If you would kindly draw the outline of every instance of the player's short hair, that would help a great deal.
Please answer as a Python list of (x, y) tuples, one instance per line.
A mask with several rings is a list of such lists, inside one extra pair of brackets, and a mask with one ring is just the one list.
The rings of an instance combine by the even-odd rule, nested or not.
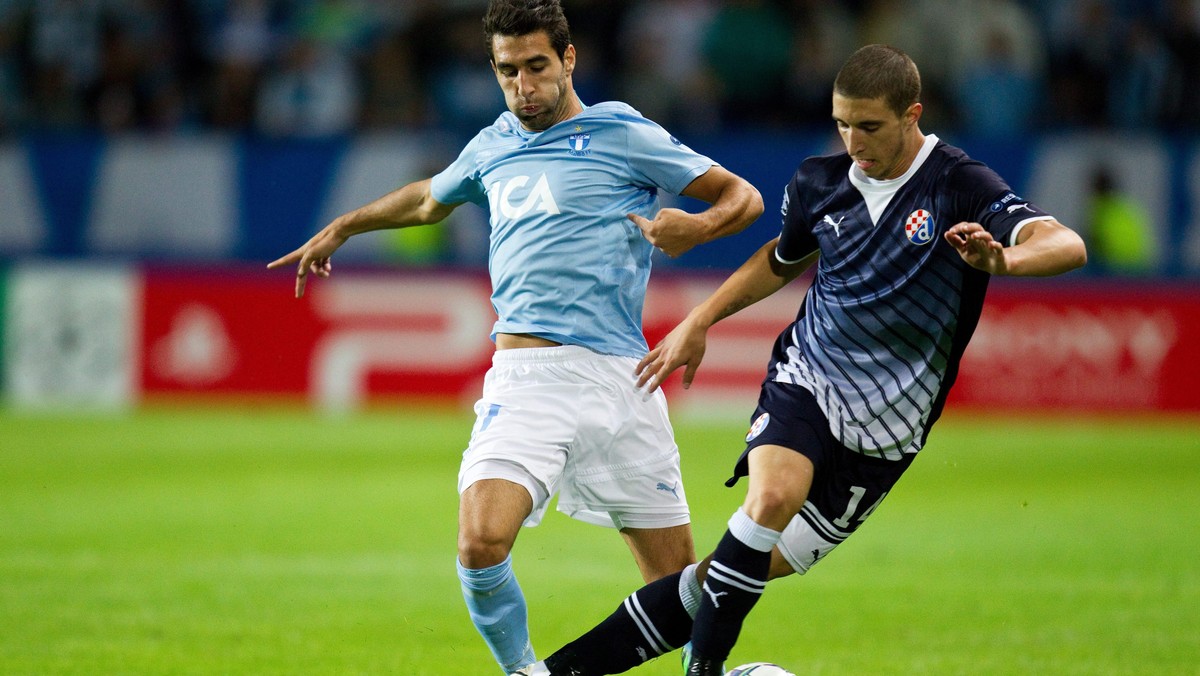
[(493, 39), (495, 35), (512, 36), (521, 36), (540, 31), (544, 31), (548, 36), (552, 47), (561, 59), (571, 42), (569, 26), (559, 0), (490, 0), (483, 21), (483, 30), (489, 58), (494, 60), (493, 47)]
[(837, 75), (834, 84), (834, 92), (846, 98), (859, 99), (884, 99), (890, 109), (900, 116), (913, 104), (920, 100), (921, 82), (917, 66), (909, 56), (899, 49), (887, 45), (873, 44), (862, 47), (849, 57)]

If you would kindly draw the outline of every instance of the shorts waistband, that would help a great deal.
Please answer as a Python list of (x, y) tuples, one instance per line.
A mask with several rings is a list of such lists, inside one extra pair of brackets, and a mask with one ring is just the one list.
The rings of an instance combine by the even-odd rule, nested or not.
[(605, 355), (581, 346), (571, 345), (561, 345), (549, 347), (534, 347), (497, 350), (493, 353), (492, 364), (499, 364), (557, 363), (589, 359), (620, 358), (610, 355)]

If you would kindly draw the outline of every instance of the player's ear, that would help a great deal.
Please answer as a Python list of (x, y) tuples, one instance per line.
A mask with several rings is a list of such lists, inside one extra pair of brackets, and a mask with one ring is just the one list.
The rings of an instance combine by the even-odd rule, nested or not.
[(923, 105), (919, 102), (915, 102), (909, 106), (904, 115), (905, 122), (909, 125), (916, 125), (919, 121), (919, 119), (923, 111)]
[(576, 53), (573, 44), (569, 44), (564, 51), (563, 58), (565, 72), (569, 77), (572, 73), (575, 65), (576, 57)]

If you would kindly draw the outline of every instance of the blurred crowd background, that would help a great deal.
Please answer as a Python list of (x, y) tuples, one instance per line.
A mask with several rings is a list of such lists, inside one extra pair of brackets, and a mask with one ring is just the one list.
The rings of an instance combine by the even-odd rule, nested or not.
[[(437, 224), (362, 234), (338, 250), (338, 285), (291, 304), (292, 272), (264, 269), (339, 215), (444, 168), (479, 129), (492, 123), (506, 106), (489, 64), (480, 22), (487, 0), (0, 0), (0, 398), (37, 406), (77, 402), (123, 406), (147, 396), (205, 394), (302, 396), (341, 411), (373, 391), (470, 397), (488, 362), (484, 332), (490, 228), (487, 209), (468, 205)], [(683, 292), (724, 276), (778, 232), (783, 187), (803, 157), (842, 150), (830, 115), (832, 82), (843, 60), (862, 44), (884, 42), (909, 51), (923, 71), (923, 128), (991, 166), (1020, 194), (1080, 233), (1088, 243), (1088, 266), (1032, 290), (1016, 281), (989, 316), (973, 395), (988, 411), (1016, 404), (1044, 410), (1080, 407), (1197, 410), (1194, 367), (1184, 353), (1200, 328), (1200, 0), (563, 0), (578, 53), (574, 83), (584, 103), (621, 99), (760, 189), (768, 209), (742, 233), (700, 246), (675, 259), (657, 255), (647, 334), (665, 333)], [(734, 360), (717, 371), (757, 392), (759, 365), (739, 341), (709, 353)], [(766, 325), (756, 318), (734, 331), (740, 341)], [(695, 207), (697, 201), (660, 194), (663, 206)], [(345, 275), (346, 271), (385, 271), (386, 277)], [(971, 391), (966, 367), (958, 393)]]
[[(671, 129), (704, 133), (735, 127), (807, 129), (828, 125), (830, 83), (844, 57), (861, 43), (885, 41), (909, 50), (923, 70), (928, 129), (1000, 136), (1036, 130), (1153, 128), (1167, 132), (1200, 130), (1200, 0), (564, 0), (579, 57), (576, 85), (585, 102), (622, 99)], [(89, 130), (102, 132), (219, 130), (282, 136), (326, 136), (400, 127), (473, 131), (493, 120), (503, 104), (487, 63), (480, 27), (483, 0), (0, 0), (0, 136)]]
[[(293, 246), (334, 216), (446, 165), (469, 136), (493, 122), (506, 105), (490, 69), (481, 24), (485, 0), (0, 0), (0, 258), (117, 256), (143, 260), (261, 260)], [(1093, 256), (1086, 272), (1200, 277), (1200, 147), (1191, 142), (1200, 132), (1200, 0), (563, 0), (578, 53), (574, 85), (585, 103), (620, 99), (771, 193), (799, 156), (836, 148), (829, 107), (832, 81), (845, 58), (862, 43), (885, 42), (908, 50), (923, 71), (924, 129), (966, 148), (1087, 238)], [(486, 258), (487, 230), (481, 214), (461, 209), (445, 226), (380, 235), (346, 250), (352, 261), (482, 266)], [(679, 264), (716, 268), (742, 256), (718, 245)]]

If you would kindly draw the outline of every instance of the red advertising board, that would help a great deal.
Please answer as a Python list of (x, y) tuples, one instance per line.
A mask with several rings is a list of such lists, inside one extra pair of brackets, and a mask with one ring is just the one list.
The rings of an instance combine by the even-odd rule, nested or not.
[(1200, 290), (1189, 286), (1119, 284), (1115, 282), (1061, 285), (1035, 280), (993, 282), (979, 326), (963, 360), (961, 371), (950, 404), (992, 408), (1032, 410), (1063, 409), (1102, 411), (1200, 411), (1200, 365), (1195, 348), (1200, 342)]
[(319, 335), (328, 328), (314, 313), (310, 302), (288, 302), (287, 278), (271, 280), (262, 275), (235, 272), (210, 274), (147, 271), (143, 285), (142, 368), (142, 387), (145, 394), (192, 392), (275, 394), (303, 392), (307, 386), (307, 362)]
[[(293, 299), (290, 274), (260, 271), (206, 272), (151, 269), (145, 275), (141, 336), (141, 386), (144, 396), (184, 394), (303, 396), (324, 409), (351, 409), (374, 397), (428, 397), (469, 401), (476, 397), (492, 351), (488, 336), (493, 320), (486, 275), (424, 272), (340, 272), (329, 280), (314, 280), (305, 299)], [(950, 406), (1005, 410), (1157, 410), (1200, 411), (1200, 364), (1188, 346), (1200, 343), (1200, 291), (1189, 288), (1129, 288), (1105, 284), (1068, 285), (1043, 281), (1026, 282), (994, 281), (977, 333), (964, 358)], [(806, 286), (802, 279), (776, 295), (718, 324), (710, 333), (704, 365), (690, 391), (680, 390), (676, 374), (667, 388), (677, 409), (715, 409), (750, 414), (775, 336), (796, 314)], [(659, 275), (651, 285), (645, 313), (646, 332), (652, 343), (662, 337), (720, 282), (720, 277)]]
[(372, 393), (420, 396), (460, 396), (468, 383), (475, 384), (490, 363), (491, 344), (487, 337), (492, 322), (487, 277), (476, 275), (339, 274), (333, 279), (312, 281), (304, 298), (292, 298), (292, 278), (286, 273), (235, 272), (218, 274), (169, 270), (146, 272), (141, 345), (144, 355), (141, 381), (144, 394), (304, 395), (325, 408), (352, 408)]

